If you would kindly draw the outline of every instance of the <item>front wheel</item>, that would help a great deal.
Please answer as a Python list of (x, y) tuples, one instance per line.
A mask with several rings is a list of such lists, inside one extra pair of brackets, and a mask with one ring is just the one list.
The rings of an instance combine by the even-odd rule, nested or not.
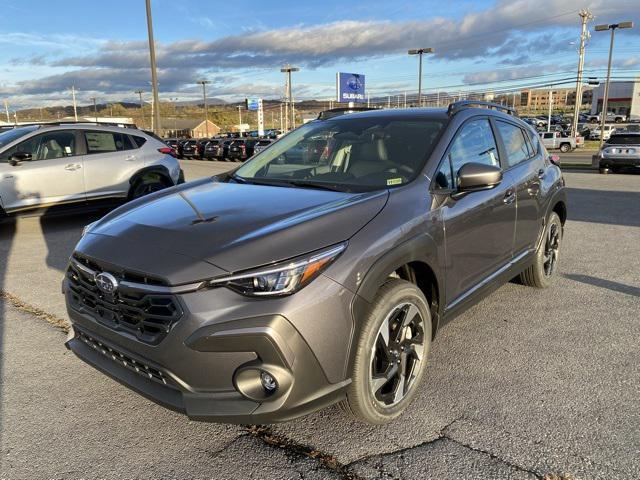
[(560, 146), (560, 150), (562, 153), (566, 153), (570, 151), (571, 148), (569, 144), (565, 143)]
[(424, 294), (412, 283), (398, 279), (391, 279), (380, 288), (372, 305), (363, 321), (363, 328), (356, 347), (356, 354), (352, 374), (352, 382), (347, 389), (347, 398), (339, 404), (343, 410), (360, 421), (372, 424), (382, 424), (387, 423), (398, 417), (409, 405), (415, 396), (424, 373), (431, 344), (432, 330), (430, 311)]
[(544, 236), (536, 252), (533, 264), (523, 271), (520, 275), (520, 279), (523, 284), (528, 286), (540, 288), (546, 288), (550, 286), (556, 274), (563, 234), (563, 228), (561, 220), (557, 213), (552, 212), (545, 227)]

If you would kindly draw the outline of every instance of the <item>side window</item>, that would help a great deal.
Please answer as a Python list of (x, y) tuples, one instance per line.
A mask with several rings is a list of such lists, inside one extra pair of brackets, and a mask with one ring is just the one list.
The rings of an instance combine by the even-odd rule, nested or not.
[(530, 145), (532, 156), (533, 156), (537, 155), (540, 151), (540, 140), (538, 135), (530, 130), (527, 130), (528, 138), (529, 136)]
[(140, 148), (141, 147), (146, 143), (146, 139), (142, 137), (133, 135), (130, 137), (132, 137), (136, 145), (136, 148)]
[[(116, 144), (116, 136), (110, 132), (103, 132), (87, 131), (84, 133), (87, 144), (87, 153), (90, 154), (109, 153), (118, 151), (118, 148)], [(122, 145), (121, 139), (117, 139), (120, 140), (120, 145)]]
[(70, 157), (76, 155), (76, 144), (74, 131), (55, 131), (34, 136), (27, 140), (22, 142), (3, 154), (8, 158), (16, 152), (22, 152), (31, 153), (33, 161)]
[(505, 146), (507, 154), (507, 162), (508, 166), (514, 166), (530, 158), (529, 150), (525, 138), (524, 133), (521, 128), (509, 123), (497, 121), (497, 126)]
[(476, 119), (468, 122), (458, 131), (449, 151), (447, 158), (443, 161), (435, 177), (436, 189), (454, 189), (457, 173), (466, 163), (480, 163), (500, 167), (498, 151), (492, 129), (487, 119)]

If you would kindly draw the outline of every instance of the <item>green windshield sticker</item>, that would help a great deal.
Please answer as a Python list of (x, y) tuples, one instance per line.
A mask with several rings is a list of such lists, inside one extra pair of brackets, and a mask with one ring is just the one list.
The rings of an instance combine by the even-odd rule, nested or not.
[(387, 182), (387, 186), (397, 185), (402, 183), (402, 178), (394, 178), (392, 179), (388, 179)]

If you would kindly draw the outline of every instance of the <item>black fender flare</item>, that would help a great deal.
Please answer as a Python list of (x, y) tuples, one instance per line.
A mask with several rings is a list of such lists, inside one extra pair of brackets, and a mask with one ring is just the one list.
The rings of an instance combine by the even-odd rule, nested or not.
[(436, 241), (429, 235), (425, 233), (413, 237), (394, 247), (377, 260), (368, 270), (358, 288), (357, 295), (369, 303), (373, 301), (378, 290), (390, 275), (400, 267), (408, 263), (417, 262), (424, 264), (433, 272), (436, 282), (439, 310), (432, 320), (433, 334), (436, 332), (444, 303), (444, 280), (438, 273), (438, 259)]
[(129, 185), (133, 186), (137, 180), (145, 174), (150, 173), (157, 173), (168, 179), (173, 184), (169, 170), (165, 166), (161, 165), (155, 165), (153, 166), (145, 167), (139, 170), (133, 175), (131, 177), (129, 181)]

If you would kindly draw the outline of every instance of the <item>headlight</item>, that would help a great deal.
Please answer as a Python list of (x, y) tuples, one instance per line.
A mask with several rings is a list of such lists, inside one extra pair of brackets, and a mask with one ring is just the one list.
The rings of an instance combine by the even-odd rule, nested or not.
[(98, 222), (99, 221), (95, 221), (83, 227), (81, 235), (81, 237), (84, 237), (86, 233), (87, 233), (92, 230), (92, 229)]
[(294, 259), (290, 261), (259, 269), (212, 280), (208, 283), (208, 287), (219, 287), (224, 286), (244, 295), (251, 296), (280, 296), (292, 294), (304, 287), (339, 257), (346, 247), (347, 242), (313, 253), (305, 257)]

